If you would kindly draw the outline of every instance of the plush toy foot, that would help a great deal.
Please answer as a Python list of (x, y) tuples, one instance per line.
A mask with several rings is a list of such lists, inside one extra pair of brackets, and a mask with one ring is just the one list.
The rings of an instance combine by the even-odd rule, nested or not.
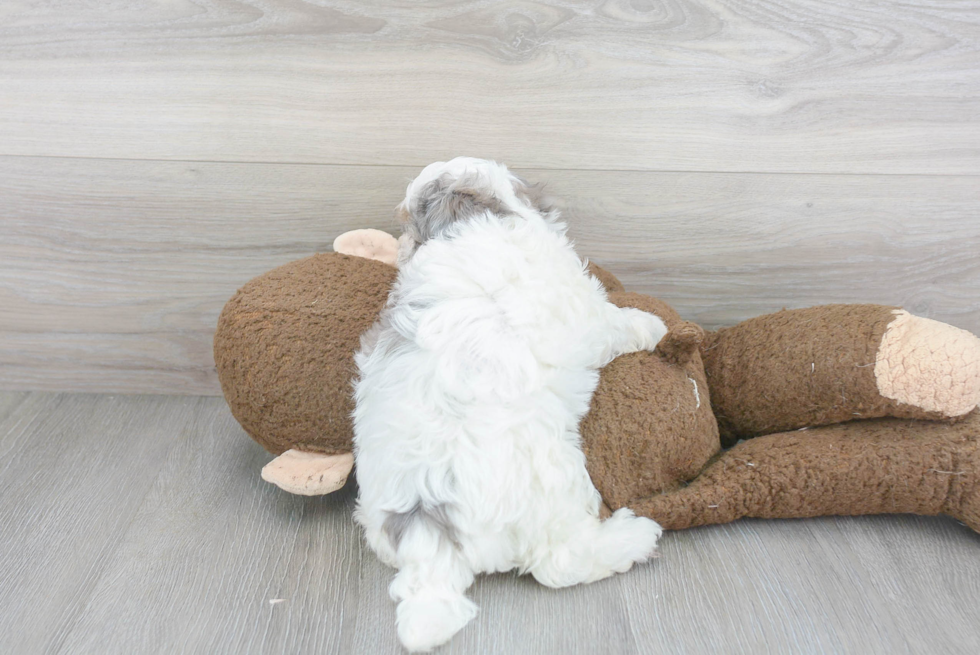
[(352, 454), (331, 455), (295, 450), (288, 450), (277, 457), (263, 468), (261, 474), (262, 478), (293, 494), (312, 496), (329, 494), (343, 487), (353, 467), (354, 460)]
[(957, 417), (967, 414), (980, 403), (980, 339), (968, 332), (933, 320), (914, 316), (903, 310), (894, 310), (895, 319), (888, 325), (877, 354), (874, 372), (880, 393), (884, 397), (948, 417)]
[(372, 259), (394, 266), (397, 262), (398, 246), (397, 239), (388, 233), (373, 229), (356, 229), (342, 234), (335, 238), (333, 245), (334, 249), (338, 253)]

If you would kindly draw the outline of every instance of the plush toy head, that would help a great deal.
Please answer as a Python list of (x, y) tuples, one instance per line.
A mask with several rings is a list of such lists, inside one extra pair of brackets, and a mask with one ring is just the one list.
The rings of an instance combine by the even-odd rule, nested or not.
[(395, 267), (362, 257), (332, 253), (318, 255), (287, 264), (250, 281), (227, 303), (219, 319), (214, 341), (214, 355), (222, 388), (232, 412), (250, 436), (270, 452), (277, 455), (290, 449), (330, 454), (351, 453), (352, 443), (351, 411), (351, 380), (355, 372), (353, 357), (359, 345), (359, 337), (376, 320), (396, 276)]

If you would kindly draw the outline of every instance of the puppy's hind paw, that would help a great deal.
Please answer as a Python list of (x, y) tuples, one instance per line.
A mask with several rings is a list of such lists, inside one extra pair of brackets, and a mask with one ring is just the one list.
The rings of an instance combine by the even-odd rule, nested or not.
[(657, 543), (662, 533), (662, 528), (653, 520), (635, 516), (631, 510), (624, 508), (618, 510), (602, 524), (600, 535), (602, 556), (611, 572), (621, 573), (629, 570), (634, 563), (641, 563), (655, 556)]
[(447, 596), (430, 595), (425, 592), (400, 602), (397, 609), (397, 627), (399, 639), (404, 647), (411, 652), (426, 652), (446, 642), (476, 616), (477, 606), (463, 595)]

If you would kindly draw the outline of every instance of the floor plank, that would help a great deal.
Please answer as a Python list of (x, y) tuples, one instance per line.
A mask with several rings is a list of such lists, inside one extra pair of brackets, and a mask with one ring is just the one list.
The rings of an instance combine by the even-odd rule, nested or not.
[[(67, 627), (85, 602), (150, 486), (166, 455), (193, 416), (196, 399), (137, 399), (86, 395), (60, 396), (29, 394), (0, 423), (0, 570), (4, 571), (0, 591), (0, 653), (35, 653), (56, 651)], [(18, 394), (0, 394), (5, 403)]]
[[(158, 478), (64, 644), (65, 653), (224, 652), (344, 652), (340, 643), (359, 626), (354, 609), (362, 591), (359, 579), (382, 575), (381, 566), (362, 550), (350, 516), (353, 505), (350, 490), (320, 500), (290, 496), (263, 482), (256, 473), (270, 457), (246, 437), (219, 399), (209, 399), (201, 404), (198, 432), (172, 450)], [(153, 621), (146, 621), (147, 608), (152, 608)], [(272, 599), (284, 599), (280, 604), (269, 604)]]
[(703, 0), (580, 2), (576, 0), (477, 0), (429, 3), (334, 0), (312, 3), (277, 0), (95, 3), (71, 0), (52, 10), (42, 3), (4, 3), (0, 25), (0, 154), (185, 160), (421, 165), (458, 154), (501, 157), (521, 167), (680, 171), (973, 174), (980, 163), (980, 20), (977, 3), (936, 0), (842, 3), (831, 0), (768, 0), (752, 3)]
[[(247, 280), (280, 264), (331, 248), (333, 237), (351, 228), (372, 227), (394, 231), (393, 210), (417, 168), (160, 162), (0, 157), (0, 303), (0, 388), (160, 393), (219, 393), (211, 352), (212, 333), (223, 303)], [(873, 302), (902, 305), (919, 314), (980, 333), (980, 260), (974, 255), (980, 248), (980, 176), (855, 176), (621, 172), (521, 169), (532, 180), (546, 181), (563, 208), (579, 251), (618, 274), (628, 289), (666, 298), (686, 318), (712, 328), (780, 309), (832, 302)]]
[[(219, 398), (196, 398), (0, 393), (0, 407), (14, 407), (0, 422), (0, 447), (5, 455), (0, 473), (0, 565), (6, 573), (0, 589), (0, 652), (99, 653), (401, 653), (394, 633), (394, 607), (385, 590), (393, 574), (367, 550), (352, 522), (353, 484), (331, 497), (293, 497), (259, 480), (258, 469), (270, 457), (242, 433)], [(512, 573), (479, 578), (470, 593), (482, 611), (441, 653), (507, 654), (670, 653), (973, 653), (980, 647), (980, 567), (976, 566), (980, 537), (955, 521), (934, 517), (886, 516), (775, 521), (752, 520), (665, 534), (658, 560), (597, 584), (553, 591)]]
[(632, 626), (638, 641), (652, 645), (648, 652), (697, 653), (709, 652), (880, 653), (973, 653), (980, 642), (977, 603), (957, 600), (975, 592), (980, 576), (968, 562), (976, 556), (980, 538), (955, 522), (936, 517), (887, 516), (771, 521), (745, 520), (728, 525), (675, 533), (663, 543), (662, 556), (655, 566), (641, 568), (625, 591)]
[(14, 412), (29, 396), (30, 392), (6, 392), (0, 394), (0, 425), (3, 425), (8, 416)]

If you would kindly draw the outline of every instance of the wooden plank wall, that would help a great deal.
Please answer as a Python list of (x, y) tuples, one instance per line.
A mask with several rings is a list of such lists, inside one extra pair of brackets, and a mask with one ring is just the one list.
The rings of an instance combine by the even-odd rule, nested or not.
[(830, 302), (868, 301), (901, 304), (921, 314), (980, 331), (980, 1), (879, 2), (666, 0), (413, 2), (264, 0), (172, 2), (63, 0), (55, 9), (33, 3), (0, 4), (0, 388), (219, 394), (210, 351), (214, 323), (224, 301), (249, 278), (287, 261), (329, 249), (334, 235), (359, 226), (394, 230), (392, 208), (419, 167), (459, 154), (498, 158), (532, 179), (545, 180), (560, 200), (582, 253), (615, 271), (629, 288), (669, 299), (686, 318), (713, 328), (772, 310)]

